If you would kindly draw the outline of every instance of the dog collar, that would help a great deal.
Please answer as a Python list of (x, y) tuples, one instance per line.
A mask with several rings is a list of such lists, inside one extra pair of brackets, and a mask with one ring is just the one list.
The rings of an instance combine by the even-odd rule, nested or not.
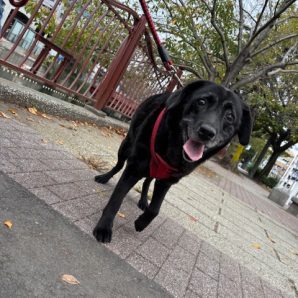
[(179, 171), (178, 170), (170, 165), (156, 152), (155, 151), (155, 143), (158, 130), (161, 122), (167, 110), (164, 108), (159, 114), (155, 122), (152, 133), (151, 137), (150, 148), (151, 155), (150, 166), (150, 177), (160, 179), (166, 179), (172, 177), (172, 173), (173, 174)]

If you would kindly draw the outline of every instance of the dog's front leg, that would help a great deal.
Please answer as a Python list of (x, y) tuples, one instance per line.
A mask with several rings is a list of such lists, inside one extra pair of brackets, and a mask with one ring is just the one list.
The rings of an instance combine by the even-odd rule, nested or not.
[(153, 196), (150, 205), (145, 210), (143, 214), (141, 214), (135, 222), (135, 227), (136, 231), (141, 231), (145, 229), (158, 214), (164, 198), (173, 183), (165, 180), (156, 180), (155, 183), (154, 187)]
[(100, 242), (111, 242), (113, 222), (116, 215), (122, 203), (125, 196), (128, 192), (136, 183), (140, 178), (140, 177), (133, 175), (132, 171), (128, 171), (126, 167), (113, 192), (109, 201), (104, 209), (101, 217), (99, 221), (93, 231), (94, 237)]

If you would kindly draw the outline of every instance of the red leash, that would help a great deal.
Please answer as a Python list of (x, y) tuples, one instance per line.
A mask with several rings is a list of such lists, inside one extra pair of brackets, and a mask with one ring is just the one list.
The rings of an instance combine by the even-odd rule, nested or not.
[(180, 79), (177, 75), (177, 71), (173, 64), (173, 63), (166, 49), (163, 45), (159, 37), (155, 27), (150, 13), (146, 3), (145, 0), (139, 0), (148, 23), (148, 25), (155, 41), (159, 54), (164, 65), (167, 70), (172, 73), (175, 78), (180, 86), (181, 88), (183, 85)]

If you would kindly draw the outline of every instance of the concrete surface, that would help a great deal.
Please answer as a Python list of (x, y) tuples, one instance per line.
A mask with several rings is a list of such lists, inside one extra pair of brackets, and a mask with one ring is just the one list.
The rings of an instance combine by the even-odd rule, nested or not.
[[(172, 297), (158, 285), (141, 274), (103, 246), (99, 245), (66, 219), (6, 175), (0, 171), (0, 217), (1, 221), (0, 230), (0, 297), (87, 297)], [(65, 274), (71, 274), (79, 281), (80, 285), (71, 285), (64, 282), (61, 277)], [(11, 230), (4, 226), (3, 221), (9, 219), (13, 224)]]
[[(297, 219), (272, 203), (263, 194), (267, 192), (241, 177), (228, 175), (224, 170), (218, 170), (215, 177), (205, 177), (198, 171), (186, 178), (171, 190), (162, 209), (162, 214), (142, 233), (134, 232), (133, 222), (140, 212), (135, 205), (140, 194), (132, 190), (120, 210), (126, 218), (116, 217), (113, 242), (106, 247), (139, 271), (165, 288), (168, 292), (176, 297), (293, 297), (297, 297), (298, 253)], [(85, 150), (94, 150), (93, 144), (98, 143), (105, 147), (109, 155), (116, 157), (116, 149), (122, 138), (113, 134), (109, 135), (91, 126), (78, 126), (75, 131), (64, 127), (68, 121), (54, 118), (50, 120), (41, 118), (23, 124), (27, 117), (21, 119), (22, 109), (17, 109), (20, 120), (0, 118), (0, 169), (63, 215), (89, 235), (100, 215), (117, 179), (104, 186), (94, 183), (93, 178), (96, 172), (70, 154), (67, 148), (72, 147), (73, 154), (77, 154), (74, 146), (69, 145), (76, 139), (84, 139)], [(55, 127), (58, 135), (63, 132), (64, 137), (62, 146), (44, 141), (45, 138), (51, 139)], [(9, 114), (8, 105), (1, 103), (0, 110)], [(218, 166), (212, 163), (211, 174)], [(222, 171), (225, 176), (218, 175)]]

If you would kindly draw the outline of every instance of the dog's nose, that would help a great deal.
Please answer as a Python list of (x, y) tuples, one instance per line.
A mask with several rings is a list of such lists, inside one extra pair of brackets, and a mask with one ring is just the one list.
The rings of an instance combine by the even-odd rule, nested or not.
[(201, 140), (210, 141), (214, 139), (216, 134), (216, 129), (211, 126), (207, 124), (202, 124), (198, 130), (198, 134)]

